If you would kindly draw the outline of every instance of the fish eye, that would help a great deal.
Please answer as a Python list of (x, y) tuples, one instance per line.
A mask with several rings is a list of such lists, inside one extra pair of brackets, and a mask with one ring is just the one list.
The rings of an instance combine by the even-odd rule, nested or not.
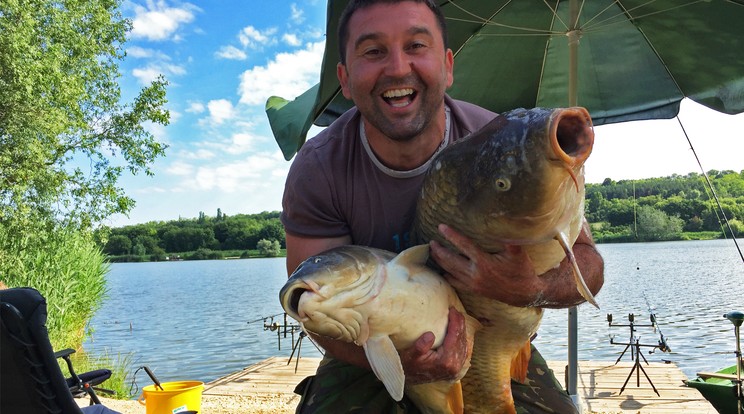
[(497, 178), (495, 181), (495, 185), (498, 190), (505, 191), (509, 190), (511, 186), (510, 180), (503, 178)]
[(313, 264), (316, 264), (321, 262), (323, 260), (319, 257), (315, 257), (313, 260)]

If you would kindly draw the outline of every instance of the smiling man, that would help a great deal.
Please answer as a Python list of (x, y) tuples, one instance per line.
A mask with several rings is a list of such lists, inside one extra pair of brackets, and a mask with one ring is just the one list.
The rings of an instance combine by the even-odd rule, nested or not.
[[(432, 159), (441, 149), (485, 125), (497, 115), (475, 105), (449, 98), (445, 92), (453, 82), (453, 54), (446, 44), (446, 27), (443, 15), (433, 0), (350, 0), (339, 21), (339, 46), (341, 59), (336, 70), (344, 95), (357, 105), (314, 138), (306, 142), (296, 156), (286, 181), (281, 218), (286, 230), (288, 274), (308, 257), (339, 245), (358, 244), (399, 252), (408, 246), (418, 194)], [(491, 255), (479, 249), (461, 235), (444, 226), (443, 235), (455, 245), (470, 253), (464, 257), (433, 242), (431, 255), (459, 286), (471, 286), (476, 292), (515, 306), (570, 306), (584, 301), (577, 292), (563, 287), (573, 286), (571, 265), (566, 259), (561, 265), (538, 278), (524, 252), (517, 248)], [(296, 412), (303, 413), (418, 413), (408, 400), (396, 403), (371, 371), (362, 348), (352, 344), (312, 335), (327, 353), (316, 375), (303, 381), (295, 390), (304, 396)], [(423, 334), (412, 348), (399, 351), (408, 383), (453, 379), (461, 370), (467, 354), (463, 316), (451, 309), (446, 337), (439, 348), (431, 349), (435, 337), (430, 333)], [(512, 387), (519, 413), (571, 413), (577, 411), (535, 349), (528, 372), (529, 387)], [(579, 237), (573, 250), (591, 291), (596, 292), (602, 284), (602, 261), (587, 232)], [(519, 296), (504, 287), (518, 286)]]

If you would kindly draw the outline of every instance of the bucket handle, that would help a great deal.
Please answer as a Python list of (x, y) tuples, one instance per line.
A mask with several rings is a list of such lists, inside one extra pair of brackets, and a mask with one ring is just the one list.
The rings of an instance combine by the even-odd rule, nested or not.
[(141, 405), (146, 406), (146, 403), (144, 393), (136, 400), (141, 404)]

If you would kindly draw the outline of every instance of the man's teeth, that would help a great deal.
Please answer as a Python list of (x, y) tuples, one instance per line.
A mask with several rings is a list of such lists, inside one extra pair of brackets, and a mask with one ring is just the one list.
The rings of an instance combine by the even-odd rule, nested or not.
[(395, 98), (402, 97), (407, 95), (411, 95), (414, 93), (413, 89), (409, 88), (404, 88), (406, 89), (400, 89), (390, 90), (383, 93), (383, 97), (386, 98)]

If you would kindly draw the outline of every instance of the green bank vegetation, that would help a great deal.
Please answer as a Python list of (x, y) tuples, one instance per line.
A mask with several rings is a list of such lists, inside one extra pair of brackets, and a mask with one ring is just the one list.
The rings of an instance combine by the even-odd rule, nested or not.
[[(587, 184), (586, 189), (586, 216), (591, 224), (596, 242), (620, 242), (707, 239), (731, 237), (728, 226), (724, 225), (723, 216), (702, 174), (691, 173), (686, 175), (673, 175), (668, 177), (617, 181), (607, 179), (601, 184)], [(739, 172), (711, 170), (707, 173), (733, 233), (738, 237), (744, 236), (744, 170)]]
[(105, 297), (106, 259), (94, 239), (92, 229), (96, 223), (116, 213), (128, 213), (135, 203), (118, 183), (123, 173), (151, 174), (150, 166), (156, 158), (164, 155), (166, 147), (144, 128), (146, 124), (167, 125), (170, 113), (165, 109), (167, 83), (162, 77), (147, 85), (128, 101), (123, 100), (119, 84), (119, 64), (125, 53), (124, 43), (132, 24), (121, 16), (119, 1), (32, 0), (20, 2), (0, 1), (0, 280), (10, 287), (30, 286), (39, 290), (47, 299), (49, 335), (54, 349), (69, 347), (77, 350), (75, 365), (81, 371), (102, 365), (114, 369), (114, 380), (107, 382), (107, 387), (115, 387), (121, 397), (127, 398), (129, 392), (122, 379), (128, 370), (126, 356), (108, 358), (104, 361), (89, 361), (82, 349), (88, 322)]
[(109, 260), (115, 262), (216, 259), (233, 258), (274, 257), (283, 255), (285, 246), (285, 233), (277, 211), (254, 214), (240, 214), (228, 216), (218, 209), (216, 216), (208, 216), (202, 211), (197, 218), (155, 222), (151, 222), (111, 229), (101, 229), (97, 234), (103, 251), (109, 255)]

